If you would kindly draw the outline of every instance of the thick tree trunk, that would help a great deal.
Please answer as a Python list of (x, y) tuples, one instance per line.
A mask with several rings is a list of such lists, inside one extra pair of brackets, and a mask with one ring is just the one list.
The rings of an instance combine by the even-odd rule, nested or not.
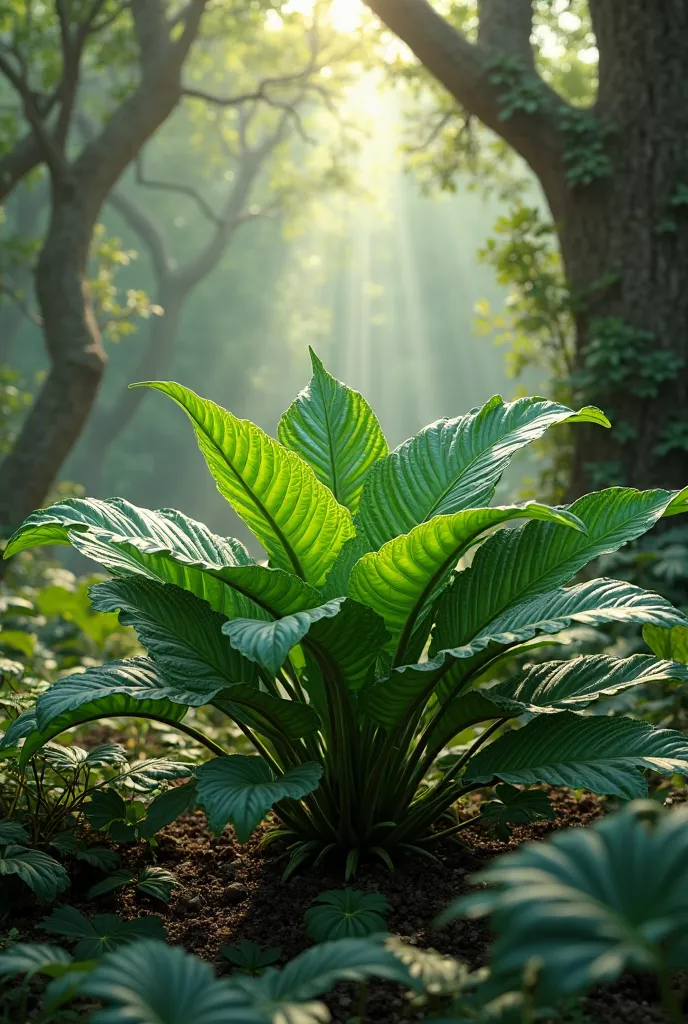
[[(641, 487), (682, 487), (688, 485), (688, 288), (684, 277), (688, 261), (688, 4), (683, 0), (591, 0), (590, 6), (600, 53), (598, 117), (612, 129), (604, 144), (612, 165), (611, 178), (567, 191), (561, 225), (561, 246), (567, 273), (581, 307), (577, 319), (578, 362), (590, 398), (605, 409), (614, 423), (614, 430), (577, 429), (572, 495), (606, 481)], [(603, 364), (596, 373), (589, 360), (602, 348)]]
[(0, 523), (5, 531), (15, 527), (42, 502), (60, 467), (80, 433), (94, 401), (106, 364), (106, 357), (96, 323), (84, 298), (83, 281), (93, 222), (93, 212), (85, 207), (83, 197), (70, 183), (64, 189), (54, 189), (51, 220), (36, 271), (36, 290), (44, 326), (44, 337), (51, 363), (47, 378), (16, 442), (1, 466)]
[[(10, 362), (15, 344), (26, 318), (26, 308), (30, 308), (32, 304), (28, 294), (32, 290), (34, 269), (32, 263), (26, 262), (14, 272), (8, 286), (23, 293), (23, 300), (21, 304), (8, 298), (0, 310), (0, 364)], [(12, 233), (25, 244), (37, 236), (39, 219), (44, 207), (48, 193), (47, 182), (44, 177), (37, 185), (20, 187), (16, 199), (16, 207)]]
[[(389, 28), (398, 33), (428, 69), (467, 110), (504, 139), (524, 158), (540, 181), (559, 229), (564, 262), (575, 300), (578, 366), (584, 397), (604, 407), (615, 423), (613, 431), (576, 427), (572, 496), (610, 482), (639, 486), (681, 487), (688, 484), (688, 289), (681, 278), (688, 263), (688, 2), (677, 0), (588, 0), (599, 51), (599, 92), (593, 121), (587, 112), (570, 107), (534, 74), (529, 45), (534, 0), (480, 0), (478, 44), (472, 44), (446, 21), (428, 0), (365, 0)], [(586, 158), (594, 181), (573, 173)]]

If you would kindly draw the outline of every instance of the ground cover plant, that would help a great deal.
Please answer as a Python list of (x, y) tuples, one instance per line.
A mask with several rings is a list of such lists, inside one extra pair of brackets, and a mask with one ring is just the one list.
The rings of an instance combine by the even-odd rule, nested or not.
[[(686, 665), (650, 654), (542, 662), (488, 688), (484, 684), (504, 661), (576, 623), (633, 622), (669, 629), (687, 624), (684, 615), (661, 596), (624, 581), (594, 578), (568, 585), (589, 562), (645, 534), (659, 519), (688, 509), (688, 492), (613, 487), (584, 496), (567, 508), (536, 504), (488, 506), (512, 454), (560, 423), (609, 424), (594, 406), (576, 410), (538, 397), (506, 403), (498, 397), (466, 415), (432, 424), (390, 454), (377, 419), (363, 397), (332, 378), (313, 355), (313, 379), (281, 418), (277, 439), (176, 383), (150, 383), (185, 410), (218, 488), (263, 545), (269, 564), (254, 560), (237, 540), (220, 537), (177, 511), (139, 509), (123, 499), (71, 499), (32, 514), (9, 541), (4, 557), (41, 545), (68, 543), (109, 570), (113, 578), (90, 587), (91, 606), (133, 627), (148, 655), (98, 665), (54, 682), (8, 728), (2, 747), (18, 747), (21, 768), (60, 733), (84, 723), (123, 715), (156, 719), (184, 732), (215, 755), (197, 767), (185, 793), (185, 807), (200, 804), (216, 832), (230, 822), (243, 842), (272, 807), (278, 823), (268, 836), (291, 844), (289, 870), (333, 852), (342, 856), (351, 877), (362, 854), (375, 854), (390, 866), (399, 849), (427, 853), (438, 836), (453, 835), (466, 825), (453, 819), (438, 828), (457, 798), (502, 780), (501, 823), (545, 813), (525, 786), (545, 782), (628, 798), (646, 795), (645, 770), (688, 774), (688, 741), (683, 734), (627, 718), (580, 714), (594, 700), (642, 683), (686, 678)], [(209, 705), (239, 726), (257, 754), (236, 754), (186, 721), (187, 709)], [(456, 737), (469, 737), (458, 756), (441, 757)]]

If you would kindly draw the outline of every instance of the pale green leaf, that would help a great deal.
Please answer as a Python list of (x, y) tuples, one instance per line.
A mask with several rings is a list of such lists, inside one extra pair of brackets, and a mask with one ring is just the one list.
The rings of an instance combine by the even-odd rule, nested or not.
[(671, 628), (647, 624), (643, 629), (643, 640), (659, 658), (666, 659), (688, 665), (688, 625), (678, 625)]
[(192, 423), (201, 450), (219, 489), (263, 545), (275, 567), (288, 570), (314, 586), (323, 582), (341, 547), (354, 532), (350, 511), (337, 503), (330, 490), (320, 482), (313, 471), (299, 456), (285, 448), (249, 421), (239, 419), (215, 404), (174, 382), (149, 382), (145, 384), (170, 396), (185, 411)]
[(426, 606), (437, 594), (438, 587), (447, 580), (447, 572), (455, 567), (459, 559), (485, 531), (511, 520), (521, 518), (539, 519), (585, 531), (583, 525), (574, 515), (564, 510), (553, 509), (533, 502), (520, 506), (465, 510), (449, 515), (439, 515), (415, 528), (408, 533), (388, 541), (380, 550), (364, 555), (353, 568), (349, 581), (348, 592), (351, 597), (373, 608), (383, 616), (386, 625), (395, 640), (401, 634), (400, 648), (404, 647), (413, 625)]
[(302, 457), (313, 469), (318, 479), (330, 489), (339, 503), (355, 512), (359, 502), (364, 481), (372, 465), (388, 453), (388, 447), (377, 418), (363, 396), (335, 379), (327, 372), (314, 352), (310, 350), (313, 372), (313, 378), (281, 418), (278, 428), (278, 438), (282, 444)]

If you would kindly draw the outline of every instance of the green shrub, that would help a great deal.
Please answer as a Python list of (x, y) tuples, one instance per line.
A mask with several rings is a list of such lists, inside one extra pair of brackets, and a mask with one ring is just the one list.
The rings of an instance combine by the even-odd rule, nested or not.
[(474, 879), (488, 887), (456, 901), (442, 917), (446, 921), (460, 915), (478, 917), (489, 913), (497, 938), (491, 950), (491, 985), (505, 989), (519, 988), (525, 973), (535, 978), (534, 993), (539, 1003), (582, 993), (597, 984), (615, 981), (626, 968), (656, 974), (668, 1020), (680, 1024), (684, 1019), (680, 999), (671, 984), (670, 971), (688, 967), (688, 808), (666, 813), (653, 801), (636, 801), (619, 813), (585, 829), (569, 829), (546, 842), (529, 844), (494, 861)]
[[(575, 623), (638, 622), (668, 628), (687, 623), (684, 615), (658, 595), (618, 580), (592, 579), (566, 587), (589, 562), (644, 534), (657, 520), (688, 508), (688, 492), (612, 488), (587, 495), (566, 509), (537, 505), (486, 507), (512, 455), (557, 423), (608, 423), (597, 408), (572, 409), (537, 397), (506, 404), (499, 397), (457, 419), (436, 421), (389, 455), (380, 426), (364, 398), (333, 379), (313, 356), (314, 377), (281, 419), (278, 440), (174, 382), (149, 385), (171, 397), (187, 414), (216, 485), (268, 552), (269, 565), (254, 561), (238, 541), (217, 536), (177, 511), (140, 509), (122, 499), (65, 501), (31, 515), (10, 540), (5, 555), (46, 544), (68, 544), (107, 567), (114, 579), (91, 587), (92, 606), (133, 626), (150, 657), (116, 661), (57, 681), (11, 726), (2, 742), (9, 747), (23, 737), (22, 766), (61, 731), (102, 717), (139, 716), (158, 719), (204, 743), (214, 756), (195, 771), (196, 797), (217, 832), (230, 821), (243, 842), (272, 807), (281, 824), (270, 834), (292, 840), (292, 867), (335, 849), (347, 854), (347, 875), (354, 874), (360, 853), (378, 853), (386, 862), (396, 848), (423, 850), (438, 835), (451, 834), (461, 826), (430, 832), (462, 794), (502, 781), (518, 786), (547, 782), (630, 798), (646, 794), (645, 770), (688, 773), (687, 737), (637, 721), (578, 714), (597, 698), (649, 680), (686, 679), (686, 667), (648, 654), (622, 660), (604, 656), (543, 663), (487, 690), (482, 683), (499, 662)], [(258, 756), (234, 755), (184, 721), (187, 709), (208, 704), (239, 724)], [(439, 756), (460, 733), (472, 740), (444, 771), (427, 778)], [(530, 719), (522, 729), (503, 728), (526, 713)], [(517, 518), (531, 521), (514, 529), (494, 529)], [(456, 565), (479, 544), (468, 569)]]

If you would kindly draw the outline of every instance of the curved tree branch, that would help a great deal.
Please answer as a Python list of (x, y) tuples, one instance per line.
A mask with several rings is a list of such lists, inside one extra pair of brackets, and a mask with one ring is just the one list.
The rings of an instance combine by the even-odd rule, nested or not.
[[(540, 178), (556, 217), (559, 197), (566, 182), (562, 156), (563, 142), (560, 127), (560, 116), (567, 103), (534, 72), (529, 40), (531, 25), (531, 0), (481, 0), (479, 5), (481, 20), (478, 43), (472, 44), (426, 0), (366, 0), (367, 4), (386, 26), (403, 40), (427, 69), (467, 111), (509, 143), (526, 161)], [(504, 56), (518, 59), (539, 97), (537, 109), (531, 112), (518, 109), (505, 118), (504, 86), (495, 72)]]

